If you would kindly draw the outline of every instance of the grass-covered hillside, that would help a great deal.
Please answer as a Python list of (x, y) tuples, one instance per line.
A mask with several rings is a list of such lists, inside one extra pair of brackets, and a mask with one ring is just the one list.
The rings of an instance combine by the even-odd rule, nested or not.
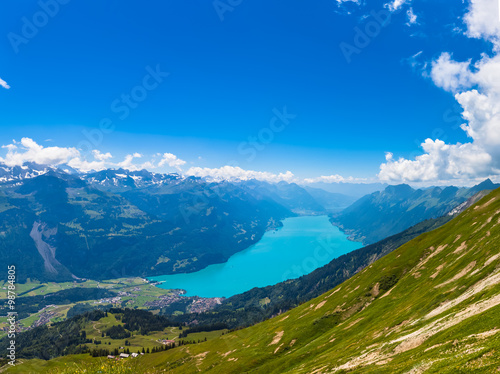
[[(135, 372), (197, 373), (202, 372), (225, 373), (411, 373), (493, 373), (500, 369), (500, 250), (498, 244), (500, 236), (500, 190), (496, 190), (440, 229), (422, 235), (377, 261), (334, 289), (284, 314), (249, 328), (234, 332), (204, 343), (179, 347), (168, 351), (144, 356), (128, 362)], [(94, 365), (100, 364), (88, 357), (68, 356), (46, 363), (54, 373), (84, 372), (71, 369), (71, 360)], [(23, 369), (21, 364), (13, 373)], [(30, 373), (26, 365), (24, 373)]]
[[(17, 364), (14, 368), (10, 368), (10, 372), (23, 373), (33, 373), (44, 372), (62, 362), (66, 363), (82, 361), (86, 365), (100, 363), (98, 357), (117, 356), (123, 353), (129, 354), (136, 353), (140, 355), (151, 355), (156, 352), (171, 349), (187, 344), (198, 344), (218, 337), (229, 331), (221, 325), (184, 327), (171, 322), (167, 317), (154, 314), (148, 311), (131, 309), (111, 308), (105, 311), (99, 310), (92, 310), (57, 323), (53, 323), (50, 327), (45, 326), (36, 328), (16, 336), (16, 350)], [(0, 339), (0, 349), (5, 352), (10, 343), (10, 339)], [(0, 372), (11, 367), (3, 361), (0, 362), (4, 366), (0, 368)]]

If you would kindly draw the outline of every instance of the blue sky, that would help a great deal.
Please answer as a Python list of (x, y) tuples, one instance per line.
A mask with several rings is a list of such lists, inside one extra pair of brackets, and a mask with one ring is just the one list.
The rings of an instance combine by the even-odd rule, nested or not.
[[(474, 151), (466, 150), (431, 158), (437, 173), (424, 175), (421, 171), (430, 165), (414, 158), (434, 152), (421, 148), (424, 139), (441, 140), (447, 145), (480, 143), (457, 126), (466, 121), (459, 117), (465, 108), (453, 95), (478, 89), (487, 95), (486, 88), (472, 79), (462, 85), (465, 75), (475, 73), (473, 65), (495, 55), (495, 29), (473, 34), (474, 28), (484, 20), (466, 20), (475, 10), (471, 4), (459, 0), (405, 1), (274, 1), (126, 1), (87, 2), (46, 0), (2, 3), (0, 29), (0, 76), (11, 88), (0, 90), (0, 144), (13, 146), (0, 150), (3, 160), (38, 160), (37, 152), (57, 153), (53, 163), (63, 162), (64, 157), (76, 157), (82, 162), (102, 161), (105, 154), (104, 161), (119, 164), (127, 155), (142, 154), (132, 161), (157, 171), (196, 170), (202, 174), (227, 165), (274, 174), (290, 172), (300, 180), (332, 175), (393, 182), (462, 183), (497, 174), (496, 157), (484, 146), (483, 164), (472, 162), (469, 170), (451, 170), (457, 156)], [(347, 60), (340, 46), (355, 46), (357, 30), (366, 31), (370, 24), (373, 32), (367, 43)], [(381, 26), (370, 11), (391, 13), (390, 21)], [(31, 138), (37, 147), (20, 143), (22, 138)], [(447, 51), (452, 60), (435, 63)], [(98, 151), (96, 160), (86, 147), (90, 144)], [(475, 0), (488, 8), (493, 0)], [(459, 86), (442, 83), (456, 79), (461, 82)], [(381, 163), (389, 166), (379, 176)], [(283, 123), (278, 114), (288, 113)], [(109, 126), (102, 131), (103, 119)], [(492, 132), (500, 130), (493, 123)]]

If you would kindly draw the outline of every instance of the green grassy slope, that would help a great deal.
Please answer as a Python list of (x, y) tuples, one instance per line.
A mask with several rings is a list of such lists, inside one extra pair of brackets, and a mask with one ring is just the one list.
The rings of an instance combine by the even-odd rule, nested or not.
[(490, 373), (500, 370), (500, 253), (498, 245), (500, 234), (500, 189), (493, 192), (458, 217), (436, 230), (422, 235), (379, 260), (334, 289), (284, 314), (249, 328), (237, 331), (204, 343), (185, 346), (168, 351), (135, 359), (140, 365), (140, 372), (154, 369), (160, 372), (179, 373), (336, 373), (350, 372), (365, 373)]

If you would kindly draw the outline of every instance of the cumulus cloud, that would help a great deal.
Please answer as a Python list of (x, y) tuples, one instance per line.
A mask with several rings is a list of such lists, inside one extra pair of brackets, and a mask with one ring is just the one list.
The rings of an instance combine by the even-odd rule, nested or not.
[(3, 145), (2, 148), (7, 150), (5, 157), (0, 157), (0, 162), (9, 166), (21, 166), (27, 162), (32, 162), (43, 165), (54, 166), (65, 164), (84, 173), (103, 170), (109, 168), (122, 168), (134, 171), (145, 169), (154, 169), (167, 164), (180, 170), (180, 166), (184, 165), (186, 162), (177, 158), (176, 156), (170, 153), (165, 153), (161, 161), (157, 163), (152, 160), (143, 162), (136, 162), (144, 156), (138, 153), (128, 154), (121, 162), (111, 162), (112, 154), (108, 152), (103, 153), (98, 150), (92, 150), (90, 158), (84, 158), (78, 149), (71, 147), (44, 147), (36, 143), (33, 139), (25, 137), (19, 142), (13, 140), (11, 144)]
[(239, 167), (231, 166), (225, 166), (220, 168), (209, 168), (191, 167), (185, 174), (188, 176), (194, 176), (204, 178), (215, 181), (227, 180), (230, 181), (242, 181), (254, 179), (269, 182), (278, 182), (282, 181), (291, 182), (295, 182), (295, 175), (289, 171), (285, 173), (275, 174), (269, 172), (265, 172), (249, 170), (245, 170)]
[(80, 159), (82, 158), (77, 157), (72, 159), (66, 164), (74, 169), (79, 171), (85, 173), (93, 171), (98, 171), (103, 170), (107, 168), (107, 165), (105, 161), (101, 160), (97, 160), (89, 161)]
[(499, 0), (471, 0), (468, 11), (464, 18), (467, 28), (466, 34), (470, 37), (484, 39), (493, 42), (497, 50), (498, 50), (500, 38), (499, 5)]
[[(0, 162), (9, 166), (21, 166), (27, 162), (32, 162), (43, 165), (54, 166), (65, 164), (72, 168), (84, 173), (103, 170), (109, 168), (114, 169), (121, 168), (133, 171), (145, 169), (150, 170), (167, 165), (181, 171), (186, 162), (171, 153), (156, 154), (155, 157), (162, 156), (160, 160), (153, 158), (149, 161), (139, 162), (145, 158), (141, 153), (132, 153), (127, 155), (120, 162), (112, 162), (113, 156), (110, 152), (104, 153), (98, 150), (93, 150), (87, 158), (83, 157), (79, 150), (73, 147), (45, 147), (36, 143), (33, 139), (25, 137), (20, 142), (14, 141), (1, 147), (7, 151), (5, 157), (0, 157)], [(213, 181), (242, 181), (254, 179), (271, 183), (284, 181), (289, 183), (301, 181), (290, 171), (278, 174), (264, 171), (246, 170), (236, 166), (225, 166), (218, 168), (210, 168), (192, 167), (183, 174), (187, 176), (194, 176), (204, 178)], [(345, 177), (338, 175), (331, 175), (305, 179), (303, 183), (314, 183), (318, 182), (333, 183), (347, 182), (352, 183), (367, 183), (366, 179), (350, 177)]]
[(69, 161), (68, 165), (75, 169), (85, 173), (93, 171), (98, 171), (110, 168), (115, 169), (120, 168), (132, 171), (137, 171), (145, 169), (153, 169), (156, 167), (152, 161), (148, 161), (141, 163), (137, 163), (133, 160), (143, 158), (142, 154), (137, 153), (126, 155), (123, 161), (115, 163), (108, 161), (109, 159), (113, 157), (109, 152), (104, 154), (97, 150), (93, 150), (92, 153), (94, 160), (88, 161), (77, 157)]
[(107, 160), (113, 157), (109, 152), (103, 154), (98, 150), (93, 150), (92, 153), (94, 160), (88, 161), (80, 157), (76, 157), (70, 160), (68, 163), (69, 166), (75, 169), (85, 173), (93, 171), (98, 171), (103, 170), (113, 165), (109, 162)]
[[(400, 10), (405, 4), (409, 4), (413, 0), (392, 0), (384, 4), (384, 7), (388, 9), (389, 11), (394, 12)], [(361, 0), (336, 0), (336, 1), (339, 6), (345, 3), (352, 3), (360, 5), (365, 3)], [(412, 22), (416, 22), (416, 16), (414, 15), (412, 9), (411, 11), (412, 17), (409, 19), (414, 21)]]
[(182, 166), (186, 164), (186, 161), (180, 159), (175, 155), (171, 153), (164, 153), (161, 160), (158, 165), (160, 167), (167, 165), (176, 169), (179, 171), (182, 171)]
[(7, 82), (0, 78), (0, 86), (1, 86), (6, 89), (10, 89), (10, 87), (7, 83)]
[(439, 87), (451, 92), (456, 92), (459, 90), (469, 87), (472, 83), (472, 73), (470, 69), (471, 61), (461, 62), (454, 61), (449, 53), (446, 52), (441, 54), (439, 58), (432, 62), (431, 72), (430, 75), (435, 84)]
[(470, 143), (462, 144), (459, 143), (451, 145), (439, 140), (426, 139), (422, 146), (424, 153), (413, 160), (401, 158), (395, 161), (389, 152), (386, 156), (387, 163), (381, 165), (379, 178), (384, 181), (422, 182), (442, 180), (461, 180), (474, 179), (480, 176), (486, 177), (490, 175), (491, 171), (491, 156), (475, 144)]
[(33, 162), (38, 164), (57, 165), (66, 163), (73, 158), (79, 156), (79, 151), (75, 148), (51, 147), (44, 147), (38, 144), (30, 138), (25, 137), (19, 142), (13, 141), (13, 143), (2, 147), (8, 150), (5, 158), (0, 157), (0, 161), (8, 166), (19, 166), (26, 162)]
[(134, 159), (143, 157), (143, 155), (139, 153), (136, 153), (132, 154), (126, 155), (125, 159), (121, 162), (118, 163), (114, 165), (116, 167), (126, 169), (132, 171), (138, 171), (144, 169), (151, 169), (155, 167), (153, 163), (150, 161), (138, 164), (134, 163)]
[(312, 178), (306, 178), (303, 182), (307, 184), (316, 183), (362, 183), (367, 181), (367, 179), (363, 178), (355, 178), (351, 176), (349, 177), (344, 177), (340, 175), (336, 174), (337, 175), (323, 176)]
[(103, 154), (98, 150), (93, 150), (92, 153), (94, 158), (99, 161), (104, 161), (108, 159), (112, 158), (112, 155), (108, 152), (104, 154)]
[(379, 179), (386, 181), (408, 181), (471, 180), (500, 174), (500, 57), (498, 53), (500, 29), (498, 1), (482, 0), (473, 0), (464, 19), (467, 26), (466, 36), (477, 38), (481, 38), (493, 43), (495, 54), (491, 57), (485, 54), (474, 64), (470, 60), (463, 62), (454, 61), (450, 53), (444, 53), (432, 63), (430, 76), (436, 85), (452, 93), (463, 110), (462, 115), (465, 123), (461, 127), (472, 141), (466, 143), (447, 144), (439, 139), (434, 140), (428, 139), (422, 144), (423, 154), (412, 160), (401, 158), (395, 161), (391, 153), (387, 155), (386, 162), (380, 166)]
[(44, 147), (36, 143), (33, 139), (25, 137), (19, 142), (13, 140), (12, 144), (3, 145), (2, 148), (7, 149), (7, 153), (5, 157), (0, 157), (0, 162), (10, 166), (21, 166), (27, 162), (32, 162), (43, 165), (54, 166), (63, 164), (67, 164), (72, 167), (83, 172), (87, 172), (93, 170), (100, 170), (104, 169), (108, 166), (106, 160), (112, 157), (110, 153), (103, 154), (96, 150), (92, 152), (94, 159), (93, 161), (82, 160), (80, 152), (75, 147)]

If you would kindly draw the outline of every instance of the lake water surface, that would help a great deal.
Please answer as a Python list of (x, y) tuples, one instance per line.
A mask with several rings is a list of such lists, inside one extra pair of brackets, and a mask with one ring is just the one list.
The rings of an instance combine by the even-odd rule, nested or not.
[(234, 254), (226, 263), (211, 265), (204, 269), (193, 273), (148, 277), (149, 281), (163, 281), (159, 287), (167, 289), (183, 289), (187, 291), (186, 296), (215, 297), (227, 297), (250, 290), (255, 287), (263, 287), (275, 284), (285, 280), (297, 278), (308, 273), (328, 263), (333, 259), (361, 247), (360, 243), (349, 241), (346, 235), (330, 223), (327, 216), (304, 216), (284, 219), (282, 227), (276, 230), (266, 232), (260, 241), (243, 251)]

